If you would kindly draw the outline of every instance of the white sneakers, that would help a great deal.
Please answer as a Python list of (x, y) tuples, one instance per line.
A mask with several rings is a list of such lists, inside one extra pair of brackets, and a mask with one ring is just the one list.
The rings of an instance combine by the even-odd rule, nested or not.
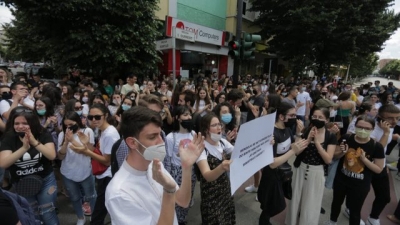
[(379, 219), (375, 219), (368, 217), (367, 221), (367, 225), (380, 225), (380, 220)]
[[(346, 208), (348, 207), (344, 208), (343, 213), (344, 216), (349, 219), (350, 217), (350, 212), (348, 208)], [(360, 221), (360, 225), (365, 225), (365, 223), (361, 218)]]
[(328, 220), (324, 222), (323, 225), (337, 225), (337, 222), (334, 222), (330, 220)]
[(252, 193), (257, 193), (258, 189), (259, 188), (257, 188), (253, 185), (251, 185), (245, 188), (246, 193), (247, 192)]
[(84, 219), (78, 219), (77, 223), (75, 224), (78, 225), (84, 225), (86, 221), (86, 220), (85, 216)]

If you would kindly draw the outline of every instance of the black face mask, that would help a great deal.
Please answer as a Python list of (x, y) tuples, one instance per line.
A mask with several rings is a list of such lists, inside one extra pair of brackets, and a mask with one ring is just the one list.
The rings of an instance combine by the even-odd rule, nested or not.
[(324, 95), (327, 95), (327, 92), (323, 92), (320, 94)]
[(11, 99), (12, 98), (12, 94), (9, 92), (3, 92), (1, 98), (5, 100)]
[(311, 122), (315, 127), (319, 129), (320, 128), (324, 127), (326, 122), (324, 121), (323, 121), (316, 119), (312, 119)]
[(256, 95), (258, 94), (258, 91), (257, 90), (253, 90), (253, 94)]
[(77, 132), (79, 128), (78, 124), (74, 124), (76, 125), (73, 125), (67, 128), (69, 129), (74, 133), (76, 133)]
[(182, 122), (180, 123), (182, 127), (188, 130), (189, 131), (193, 130), (193, 123), (192, 119), (187, 119), (189, 120), (182, 120)]
[(289, 118), (287, 122), (285, 122), (284, 121), (285, 127), (290, 128), (296, 124), (296, 118), (291, 118), (290, 120)]

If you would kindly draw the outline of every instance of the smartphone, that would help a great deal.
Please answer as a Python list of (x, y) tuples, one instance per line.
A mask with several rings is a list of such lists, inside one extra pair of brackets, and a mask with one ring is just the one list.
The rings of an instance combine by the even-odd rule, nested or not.
[(377, 117), (377, 122), (380, 124), (382, 120), (380, 117)]

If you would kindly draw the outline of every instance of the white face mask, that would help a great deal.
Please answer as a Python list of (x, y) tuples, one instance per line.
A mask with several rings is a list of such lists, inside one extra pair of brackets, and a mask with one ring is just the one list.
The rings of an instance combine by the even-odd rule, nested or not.
[(82, 101), (85, 103), (89, 102), (88, 101), (88, 97), (82, 97)]
[(81, 99), (80, 98), (80, 96), (78, 95), (74, 95), (74, 98), (77, 100)]
[(210, 133), (210, 138), (215, 142), (219, 142), (221, 139), (222, 138), (222, 134), (220, 134)]
[(164, 159), (166, 155), (166, 153), (165, 144), (154, 145), (152, 146), (146, 147), (135, 138), (135, 139), (141, 146), (145, 148), (143, 155), (138, 149), (136, 149), (139, 154), (143, 156), (143, 158), (149, 161), (151, 161), (155, 159), (155, 158), (160, 160), (162, 162)]
[(113, 99), (113, 103), (116, 105), (120, 105), (121, 100), (119, 99)]

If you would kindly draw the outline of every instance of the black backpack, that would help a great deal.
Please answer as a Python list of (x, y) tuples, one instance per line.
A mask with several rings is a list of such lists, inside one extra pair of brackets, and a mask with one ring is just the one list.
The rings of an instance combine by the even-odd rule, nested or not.
[(116, 156), (116, 154), (123, 140), (123, 138), (121, 138), (113, 144), (111, 154), (111, 163), (110, 163), (112, 175), (114, 178), (115, 173), (119, 170), (118, 162)]

